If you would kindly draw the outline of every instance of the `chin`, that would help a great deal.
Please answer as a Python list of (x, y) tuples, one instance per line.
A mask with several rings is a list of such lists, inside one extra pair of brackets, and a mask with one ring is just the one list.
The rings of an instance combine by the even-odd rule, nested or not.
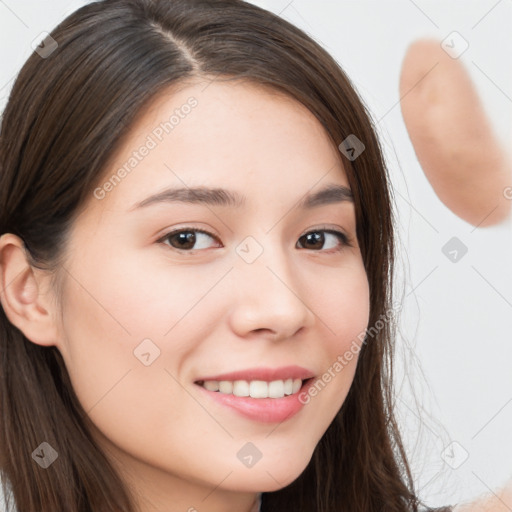
[(258, 462), (255, 466), (246, 470), (237, 470), (236, 475), (232, 474), (229, 479), (233, 490), (245, 492), (272, 492), (277, 491), (289, 485), (299, 477), (308, 465), (311, 457), (303, 457), (299, 459), (290, 461), (283, 457), (279, 459), (273, 459), (265, 464), (261, 464), (263, 459)]

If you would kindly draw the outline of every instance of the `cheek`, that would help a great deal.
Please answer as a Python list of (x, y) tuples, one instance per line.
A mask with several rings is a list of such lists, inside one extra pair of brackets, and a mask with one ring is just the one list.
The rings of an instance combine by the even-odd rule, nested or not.
[(362, 261), (356, 260), (337, 272), (332, 272), (316, 278), (316, 286), (310, 286), (312, 292), (309, 296), (312, 303), (312, 308), (319, 320), (319, 324), (325, 331), (325, 342), (329, 352), (332, 356), (346, 350), (350, 345), (353, 339), (358, 339), (368, 326), (370, 306), (369, 286), (365, 270)]
[(118, 349), (133, 348), (145, 338), (170, 340), (172, 332), (185, 318), (194, 315), (194, 310), (229, 267), (214, 269), (172, 264), (161, 258), (157, 261), (137, 257), (136, 253), (126, 254), (121, 258), (97, 251), (94, 255), (97, 259), (87, 258), (75, 264), (65, 290), (64, 316), (67, 321), (66, 330), (87, 339), (87, 346), (91, 352), (95, 347), (95, 341), (99, 343), (103, 351), (109, 343)]
[(318, 432), (315, 442), (320, 438), (343, 404), (353, 381), (357, 365), (359, 354), (369, 321), (370, 303), (369, 285), (362, 261), (355, 261), (349, 266), (345, 267), (343, 271), (317, 278), (316, 292), (310, 295), (311, 307), (318, 317), (318, 324), (323, 334), (321, 338), (323, 351), (322, 372), (308, 390), (301, 395), (300, 399), (306, 406), (315, 408), (318, 414), (317, 419)]
[(95, 298), (101, 299), (101, 307), (97, 304), (91, 303), (91, 307), (105, 324), (110, 324), (119, 333), (128, 333), (132, 340), (153, 336), (160, 339), (164, 337), (168, 340), (172, 336), (171, 331), (180, 325), (183, 320), (195, 315), (197, 307), (210, 292), (219, 293), (212, 289), (231, 268), (228, 262), (212, 265), (184, 265), (168, 260), (156, 251), (146, 257), (138, 256), (134, 250), (108, 267), (102, 266), (101, 272), (89, 273), (87, 277), (90, 289), (95, 290)]
[[(191, 347), (186, 344), (187, 338), (180, 330), (181, 322), (175, 328), (184, 340), (179, 342), (171, 338), (173, 331), (164, 339), (164, 334), (185, 314), (183, 296), (178, 299), (168, 284), (163, 286), (161, 280), (153, 279), (150, 273), (137, 272), (125, 261), (120, 265), (98, 267), (102, 271), (85, 275), (84, 267), (80, 278), (77, 270), (66, 284), (63, 328), (62, 351), (73, 388), (84, 411), (89, 415), (95, 426), (105, 437), (116, 440), (127, 452), (131, 452), (142, 460), (153, 442), (151, 435), (143, 442), (140, 437), (150, 431), (159, 432), (165, 442), (156, 443), (156, 451), (167, 451), (183, 442), (180, 429), (172, 430), (169, 426), (180, 422), (180, 417), (193, 417), (198, 414), (196, 402), (183, 392), (183, 387), (174, 376)], [(180, 460), (180, 453), (175, 453), (175, 459), (185, 467), (186, 456)], [(196, 295), (191, 291), (188, 299), (192, 302)], [(172, 283), (178, 287), (181, 283)]]
[[(166, 389), (166, 396), (180, 391), (179, 387), (165, 371), (178, 372), (189, 354), (193, 352), (200, 340), (207, 338), (211, 328), (208, 316), (216, 295), (204, 300), (209, 292), (229, 268), (204, 269), (200, 273), (197, 267), (176, 266), (170, 271), (168, 264), (162, 269), (162, 262), (143, 261), (139, 258), (127, 255), (121, 259), (99, 251), (86, 257), (75, 261), (63, 290), (63, 331), (60, 346), (74, 389), (85, 411), (94, 407), (93, 415), (100, 409), (100, 403), (109, 402), (115, 395), (117, 404), (142, 403), (149, 401), (138, 392), (142, 387), (132, 389), (129, 396), (122, 396), (122, 389), (128, 389), (129, 383), (142, 379), (147, 389)], [(162, 380), (171, 384), (162, 387)]]

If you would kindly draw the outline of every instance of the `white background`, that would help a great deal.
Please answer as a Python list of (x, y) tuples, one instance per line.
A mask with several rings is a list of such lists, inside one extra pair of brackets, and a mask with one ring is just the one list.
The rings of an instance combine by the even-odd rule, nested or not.
[[(512, 476), (512, 342), (510, 332), (512, 312), (512, 218), (493, 228), (476, 228), (456, 217), (438, 200), (418, 164), (401, 116), (398, 85), (401, 62), (408, 44), (419, 37), (430, 36), (442, 40), (455, 30), (467, 40), (469, 48), (460, 58), (472, 76), (503, 145), (510, 151), (512, 129), (512, 0), (445, 1), (321, 0), (253, 0), (256, 4), (278, 13), (310, 34), (335, 57), (348, 74), (371, 111), (379, 130), (392, 176), (400, 224), (398, 228), (401, 242), (399, 293), (405, 296), (398, 345), (397, 406), (420, 495), (431, 505), (442, 505), (468, 499), (496, 488)], [(87, 2), (52, 0), (51, 4), (32, 0), (0, 0), (0, 111), (5, 104), (13, 79), (31, 51), (31, 42), (43, 31), (49, 31), (70, 12)], [(440, 250), (451, 237), (458, 237), (469, 249), (460, 262), (452, 263)]]

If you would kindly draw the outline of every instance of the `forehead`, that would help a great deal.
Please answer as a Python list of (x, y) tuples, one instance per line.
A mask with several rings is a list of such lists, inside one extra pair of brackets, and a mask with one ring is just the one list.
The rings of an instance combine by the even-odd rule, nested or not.
[(262, 185), (283, 197), (305, 193), (324, 181), (349, 186), (340, 156), (322, 125), (304, 105), (277, 90), (247, 81), (214, 81), (180, 83), (160, 93), (140, 114), (121, 146), (109, 163), (100, 186), (111, 181), (107, 196), (99, 203), (119, 208), (133, 204), (148, 194), (172, 185), (223, 187), (228, 185), (250, 197), (252, 192), (260, 194)]

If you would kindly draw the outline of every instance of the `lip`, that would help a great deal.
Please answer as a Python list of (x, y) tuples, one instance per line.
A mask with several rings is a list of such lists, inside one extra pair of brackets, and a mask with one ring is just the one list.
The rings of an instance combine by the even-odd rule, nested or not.
[[(238, 397), (232, 394), (225, 394), (218, 391), (210, 391), (198, 384), (197, 385), (200, 391), (205, 397), (210, 398), (215, 402), (230, 408), (240, 415), (246, 418), (263, 423), (281, 423), (291, 418), (301, 411), (305, 404), (298, 399), (304, 393), (315, 383), (316, 379), (312, 378), (308, 378), (303, 384), (297, 393), (280, 398), (264, 398)], [(208, 380), (217, 380), (215, 379), (205, 379)]]
[(276, 368), (264, 367), (258, 367), (211, 376), (207, 376), (199, 378), (195, 382), (211, 380), (219, 381), (223, 380), (227, 381), (244, 380), (248, 381), (255, 380), (261, 380), (269, 382), (276, 380), (287, 380), (288, 378), (305, 380), (315, 376), (315, 374), (309, 370), (303, 367), (295, 365), (290, 365)]

